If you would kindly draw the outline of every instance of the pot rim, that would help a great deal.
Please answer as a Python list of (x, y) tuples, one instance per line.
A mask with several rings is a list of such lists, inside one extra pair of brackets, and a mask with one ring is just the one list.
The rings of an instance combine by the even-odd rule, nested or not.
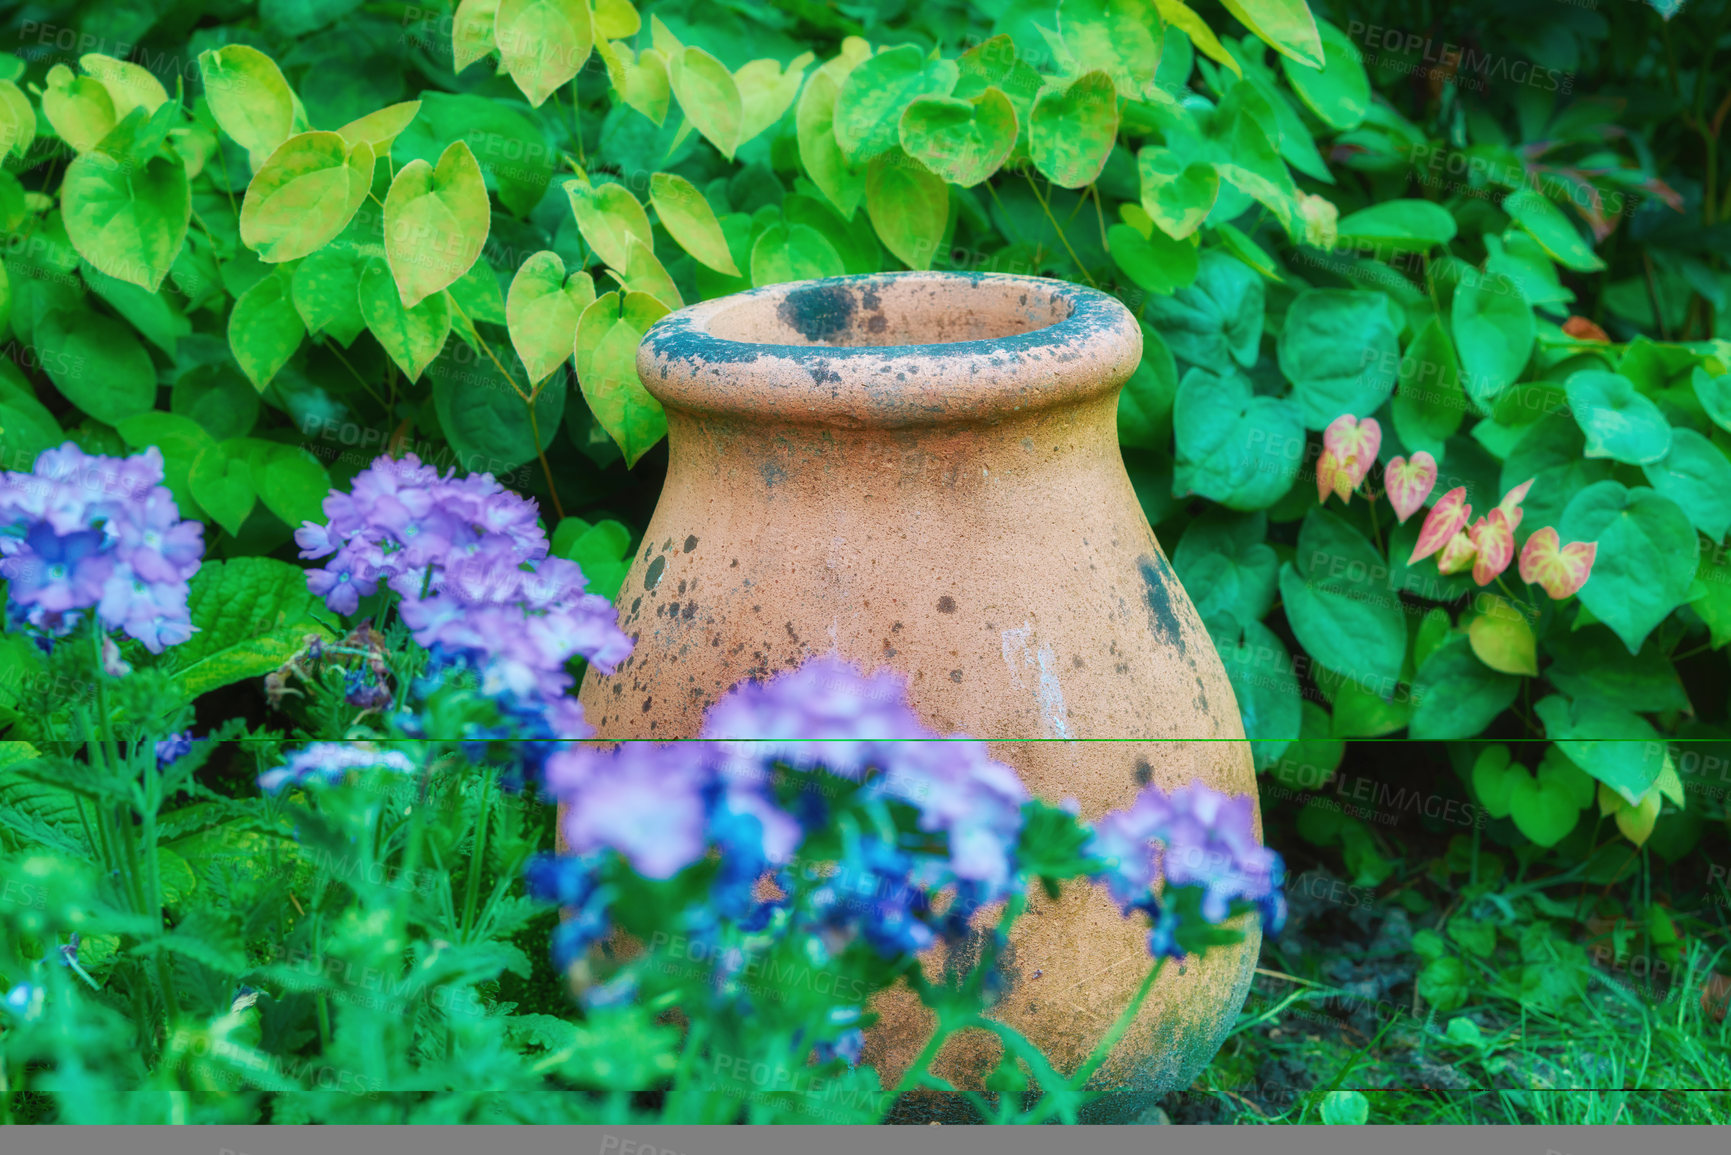
[[(820, 424), (847, 427), (893, 427), (997, 419), (1116, 392), (1141, 361), (1142, 333), (1134, 317), (1115, 297), (1056, 279), (1005, 274), (913, 271), (846, 276), (777, 284), (699, 303), (664, 317), (650, 328), (637, 352), (638, 373), (647, 391), (670, 409), (788, 424)], [(957, 299), (957, 309), (994, 303), (1008, 311), (1069, 310), (1060, 319), (992, 337), (897, 344), (822, 345), (821, 338), (849, 333), (861, 309), (879, 309), (877, 293), (916, 294), (923, 289)], [(739, 340), (713, 332), (731, 317), (763, 322), (770, 307), (786, 328), (814, 342), (802, 344)]]

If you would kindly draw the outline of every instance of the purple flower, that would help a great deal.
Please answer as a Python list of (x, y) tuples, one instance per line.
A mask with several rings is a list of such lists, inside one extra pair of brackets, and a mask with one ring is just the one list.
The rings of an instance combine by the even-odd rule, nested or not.
[(155, 743), (154, 751), (159, 768), (168, 766), (191, 752), (194, 739), (190, 731), (172, 734)]
[[(1278, 854), (1257, 841), (1254, 831), (1254, 807), (1248, 795), (1230, 798), (1197, 782), (1167, 794), (1149, 785), (1128, 809), (1110, 813), (1097, 822), (1087, 851), (1106, 865), (1100, 877), (1126, 914), (1141, 909), (1153, 918), (1149, 949), (1158, 955), (1184, 956), (1177, 939), (1184, 926), (1172, 908), (1173, 890), (1193, 887), (1199, 897), (1197, 909), (1207, 923), (1218, 924), (1229, 918), (1235, 904), (1252, 904), (1261, 911), (1266, 932), (1277, 934), (1284, 919), (1284, 900), (1280, 890), (1285, 870)], [(1155, 881), (1163, 875), (1165, 892), (1155, 895)]]
[(413, 774), (417, 768), (407, 756), (397, 751), (381, 751), (363, 743), (337, 742), (315, 742), (294, 753), (286, 764), (261, 774), (258, 779), (259, 786), (267, 793), (275, 794), (287, 785), (299, 785), (311, 782), (333, 784), (342, 780), (349, 771), (380, 767), (406, 774)]
[(6, 473), (0, 487), (0, 575), (8, 580), (11, 615), (54, 637), (68, 633), (94, 608), (106, 629), (121, 629), (155, 653), (187, 639), (193, 631), (187, 607), (188, 581), (198, 572), (203, 551), (202, 524), (181, 518), (171, 493), (163, 485), (163, 462), (156, 448), (123, 460), (87, 454), (70, 442), (39, 455), (31, 474)]
[(567, 807), (563, 830), (568, 844), (579, 856), (609, 849), (619, 852), (642, 877), (665, 880), (700, 859), (707, 849), (708, 800), (715, 779), (706, 751), (701, 745), (654, 746), (646, 743), (626, 743), (615, 752), (576, 747), (550, 757), (545, 770), (547, 786)]

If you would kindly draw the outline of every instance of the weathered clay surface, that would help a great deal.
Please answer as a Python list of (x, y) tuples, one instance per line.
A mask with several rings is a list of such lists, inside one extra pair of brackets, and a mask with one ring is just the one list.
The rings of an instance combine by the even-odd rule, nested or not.
[[(1210, 641), (1141, 512), (1117, 449), (1117, 393), (1141, 356), (1137, 324), (1112, 298), (1056, 281), (914, 272), (783, 285), (695, 306), (662, 320), (639, 349), (639, 374), (668, 410), (671, 465), (663, 494), (619, 598), (622, 627), (637, 640), (633, 657), (611, 678), (590, 673), (580, 692), (589, 718), (605, 739), (693, 737), (706, 708), (741, 678), (765, 677), (823, 652), (905, 673), (915, 707), (935, 730), (983, 737), (1045, 799), (1076, 798), (1088, 819), (1128, 803), (1144, 781), (1171, 789), (1195, 779), (1236, 795), (1256, 788), (1232, 690)], [(1014, 934), (1007, 993), (995, 1013), (1037, 1041), (1061, 1070), (1075, 1067), (1121, 1010), (1147, 971), (1143, 926), (1124, 920), (1101, 891), (1078, 886), (1054, 904), (1036, 900)], [(1097, 1079), (1098, 1087), (1147, 1092), (1185, 1085), (1212, 1055), (1245, 996), (1258, 944), (1248, 943), (1164, 974), (1141, 1015)], [(892, 1081), (929, 1037), (929, 1020), (908, 991), (880, 1000), (884, 1020), (868, 1040), (868, 1058)], [(935, 1070), (965, 1083), (995, 1061), (997, 1042), (982, 1034), (948, 1045)]]

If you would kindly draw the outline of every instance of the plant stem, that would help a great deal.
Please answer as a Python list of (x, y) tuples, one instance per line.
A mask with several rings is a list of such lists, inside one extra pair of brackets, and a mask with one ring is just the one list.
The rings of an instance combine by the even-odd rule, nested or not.
[(462, 930), (462, 941), (468, 942), (472, 931), (481, 875), (484, 869), (490, 816), (490, 805), (494, 786), (495, 768), (490, 765), (485, 769), (480, 785), (475, 846), (466, 883)]

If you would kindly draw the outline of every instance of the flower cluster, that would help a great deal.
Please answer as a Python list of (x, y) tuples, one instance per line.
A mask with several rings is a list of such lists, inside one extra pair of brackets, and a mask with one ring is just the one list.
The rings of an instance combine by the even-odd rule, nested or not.
[[(1096, 824), (1088, 851), (1107, 865), (1101, 879), (1127, 915), (1140, 910), (1152, 920), (1148, 949), (1156, 957), (1184, 958), (1187, 931), (1173, 901), (1180, 890), (1195, 888), (1201, 917), (1210, 925), (1220, 925), (1240, 903), (1252, 905), (1261, 913), (1265, 932), (1276, 935), (1284, 922), (1283, 865), (1278, 854), (1257, 842), (1253, 806), (1249, 796), (1230, 798), (1197, 783), (1166, 794), (1154, 786), (1146, 787), (1131, 807), (1107, 815)], [(1157, 895), (1154, 881), (1163, 875), (1166, 889)]]
[(396, 751), (381, 751), (363, 743), (337, 742), (314, 742), (295, 752), (286, 764), (261, 774), (258, 779), (259, 786), (268, 793), (275, 794), (288, 785), (300, 785), (312, 781), (330, 784), (338, 783), (350, 772), (380, 767), (410, 775), (416, 770), (414, 763), (403, 753)]
[(104, 630), (120, 629), (154, 653), (187, 640), (193, 632), (188, 606), (189, 582), (200, 566), (204, 548), (201, 522), (182, 519), (171, 492), (164, 486), (163, 459), (156, 447), (126, 459), (87, 454), (70, 442), (39, 455), (30, 474), (7, 472), (0, 483), (0, 573), (8, 582), (8, 615), (11, 622), (26, 624), (50, 637), (61, 637), (75, 629), (92, 609)]
[(578, 655), (608, 673), (630, 653), (631, 642), (618, 628), (610, 601), (585, 592), (585, 577), (576, 563), (552, 556), (534, 503), (503, 488), (489, 473), (456, 478), (410, 456), (380, 458), (355, 477), (350, 493), (334, 492), (324, 501), (327, 524), (306, 523), (295, 533), (303, 558), (329, 558), (323, 568), (309, 572), (309, 588), (337, 613), (350, 614), (383, 583), (401, 598), (399, 612), (416, 640), (433, 655), (435, 671), (454, 665), (474, 672), (481, 690), (518, 724), (499, 738), (580, 738), (592, 733), (577, 702), (566, 694), (575, 682), (566, 666)]

